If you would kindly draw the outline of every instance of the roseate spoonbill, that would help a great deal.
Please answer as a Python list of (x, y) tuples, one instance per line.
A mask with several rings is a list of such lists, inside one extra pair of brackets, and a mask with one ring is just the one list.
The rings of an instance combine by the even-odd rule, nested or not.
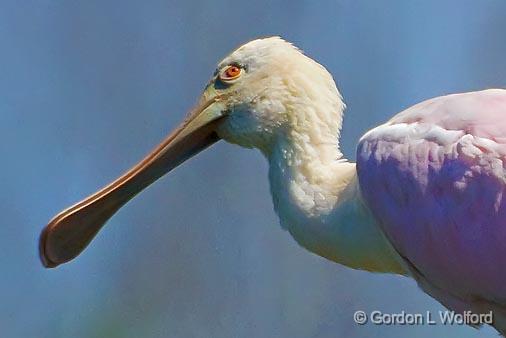
[(220, 139), (245, 147), (258, 148), (269, 162), (269, 178), (274, 207), (282, 225), (302, 247), (328, 259), (355, 269), (399, 274), (413, 277), (422, 289), (450, 309), (461, 312), (494, 313), (494, 325), (501, 333), (506, 333), (506, 202), (502, 199), (506, 184), (506, 90), (496, 89), (438, 97), (418, 104), (400, 113), (384, 124), (366, 133), (360, 140), (357, 150), (357, 164), (344, 159), (339, 147), (339, 137), (345, 105), (332, 77), (325, 68), (279, 37), (271, 37), (252, 41), (240, 47), (220, 62), (198, 105), (183, 123), (141, 162), (108, 186), (57, 215), (43, 230), (40, 240), (40, 257), (45, 267), (55, 267), (76, 257), (88, 244), (108, 219), (122, 206), (143, 189), (184, 161)]

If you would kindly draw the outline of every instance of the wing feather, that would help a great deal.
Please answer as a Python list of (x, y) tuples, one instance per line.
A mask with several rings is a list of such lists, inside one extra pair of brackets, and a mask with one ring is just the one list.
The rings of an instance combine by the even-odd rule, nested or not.
[(361, 189), (364, 199), (380, 222), (383, 230), (399, 253), (408, 260), (436, 287), (464, 299), (478, 298), (506, 304), (506, 200), (503, 196), (506, 185), (506, 90), (488, 90), (442, 97), (421, 103), (397, 115), (387, 123), (372, 130), (363, 136), (359, 143), (357, 151), (357, 169)]

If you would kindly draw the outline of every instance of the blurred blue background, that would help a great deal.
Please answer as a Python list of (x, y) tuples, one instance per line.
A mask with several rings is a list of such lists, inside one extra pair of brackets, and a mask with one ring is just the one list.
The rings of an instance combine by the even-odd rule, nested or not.
[(454, 92), (506, 86), (506, 0), (407, 1), (228, 1), (112, 1), (0, 0), (0, 155), (2, 159), (0, 206), (1, 221), (0, 336), (5, 337), (353, 337), (497, 337), (495, 330), (453, 326), (356, 326), (351, 317), (355, 310), (414, 313), (444, 309), (421, 291), (411, 279), (350, 270), (304, 251), (278, 224), (269, 196), (266, 163), (258, 152), (220, 143), (174, 171), (122, 208), (80, 258), (55, 270), (44, 270), (36, 257), (39, 231), (55, 213), (95, 191), (138, 161), (175, 126), (192, 106), (215, 68), (215, 64), (236, 46), (259, 36), (282, 35), (327, 67), (335, 77), (348, 105), (342, 143), (346, 155), (353, 160), (355, 144), (362, 133), (399, 111), (426, 98)]

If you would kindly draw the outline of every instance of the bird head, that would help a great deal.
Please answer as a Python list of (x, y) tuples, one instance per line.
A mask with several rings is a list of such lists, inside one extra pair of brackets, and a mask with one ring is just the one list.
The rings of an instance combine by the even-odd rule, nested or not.
[(138, 193), (160, 177), (186, 160), (220, 139), (246, 147), (259, 149), (267, 155), (276, 143), (298, 135), (309, 142), (317, 143), (324, 139), (337, 139), (341, 123), (341, 116), (344, 105), (332, 77), (323, 66), (306, 56), (294, 46), (278, 37), (271, 37), (252, 41), (238, 48), (221, 61), (196, 106), (181, 125), (177, 128), (156, 148), (128, 172), (101, 190), (57, 215), (42, 231), (39, 246), (41, 260), (46, 267), (54, 267), (75, 258), (89, 243), (110, 217), (121, 207)]
[[(274, 143), (290, 137), (290, 132), (299, 131), (311, 134), (310, 127), (315, 127), (314, 124), (327, 124), (334, 139), (338, 131), (343, 105), (334, 81), (329, 72), (321, 65), (305, 55), (293, 45), (278, 37), (271, 37), (252, 41), (241, 46), (220, 62), (210, 82), (203, 93), (203, 101), (219, 97), (222, 104), (211, 108), (217, 110), (215, 114), (224, 117), (216, 127), (217, 135), (228, 142), (251, 148), (257, 148), (267, 154), (272, 148)], [(323, 112), (318, 106), (327, 108)]]

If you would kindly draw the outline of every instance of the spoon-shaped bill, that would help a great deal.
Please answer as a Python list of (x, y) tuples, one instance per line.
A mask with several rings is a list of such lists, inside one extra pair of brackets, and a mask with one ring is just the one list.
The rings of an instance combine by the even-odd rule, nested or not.
[(219, 139), (215, 132), (216, 125), (223, 115), (224, 107), (219, 97), (215, 97), (200, 104), (179, 127), (174, 130), (170, 135), (140, 162), (119, 178), (99, 191), (55, 216), (43, 230), (40, 237), (39, 246), (40, 259), (45, 267), (51, 268), (71, 260), (82, 252), (110, 217), (138, 193), (162, 176), (186, 160), (217, 141)]

